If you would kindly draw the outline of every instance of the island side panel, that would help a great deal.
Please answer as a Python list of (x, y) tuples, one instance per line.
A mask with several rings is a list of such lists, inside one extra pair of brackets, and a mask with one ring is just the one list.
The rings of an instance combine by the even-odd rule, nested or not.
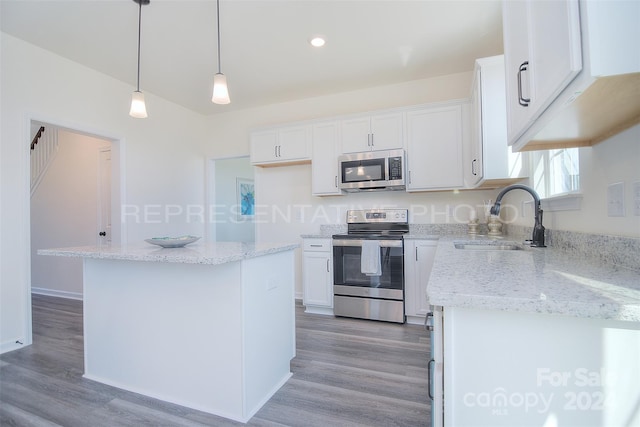
[(118, 387), (229, 418), (243, 421), (242, 376), (242, 311), (241, 262), (236, 262), (219, 265), (206, 265), (88, 259), (84, 260), (84, 303), (85, 377)]
[(246, 392), (246, 416), (250, 417), (291, 377), (290, 362), (295, 355), (295, 267), (293, 250), (249, 259), (243, 262), (243, 295), (244, 341), (245, 345), (244, 358), (244, 373)]

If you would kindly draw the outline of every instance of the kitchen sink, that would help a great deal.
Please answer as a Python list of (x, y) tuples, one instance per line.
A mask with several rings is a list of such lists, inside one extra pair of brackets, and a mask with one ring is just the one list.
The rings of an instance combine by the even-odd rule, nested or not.
[(521, 250), (524, 248), (520, 245), (515, 243), (499, 242), (495, 243), (483, 242), (455, 242), (454, 245), (456, 249), (475, 250)]

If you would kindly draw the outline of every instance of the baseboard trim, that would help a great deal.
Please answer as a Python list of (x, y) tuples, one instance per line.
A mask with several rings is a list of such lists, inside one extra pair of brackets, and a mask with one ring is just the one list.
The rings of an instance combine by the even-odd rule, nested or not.
[(31, 343), (25, 343), (25, 340), (22, 340), (18, 339), (16, 340), (11, 340), (0, 344), (0, 354), (2, 354), (22, 348), (23, 348)]
[(63, 291), (45, 288), (35, 287), (31, 287), (31, 293), (34, 294), (70, 299), (83, 301), (83, 295), (82, 293)]

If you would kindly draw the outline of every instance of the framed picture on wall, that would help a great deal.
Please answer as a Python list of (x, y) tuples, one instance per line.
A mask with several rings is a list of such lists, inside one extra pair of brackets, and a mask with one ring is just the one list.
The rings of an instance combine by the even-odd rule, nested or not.
[(254, 181), (249, 179), (241, 178), (236, 178), (237, 194), (238, 212), (240, 218), (246, 218), (253, 217), (255, 213), (255, 196)]

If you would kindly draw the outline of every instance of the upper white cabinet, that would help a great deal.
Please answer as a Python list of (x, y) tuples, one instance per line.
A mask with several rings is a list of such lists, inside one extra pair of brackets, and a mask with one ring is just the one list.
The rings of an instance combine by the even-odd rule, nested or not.
[(253, 132), (250, 134), (250, 155), (251, 163), (255, 165), (273, 165), (281, 163), (302, 162), (308, 162), (311, 158), (311, 125), (300, 125), (302, 126), (285, 127)]
[(407, 147), (407, 191), (421, 191), (450, 189), (463, 187), (464, 183), (462, 155), (463, 133), (463, 116), (461, 103), (452, 105), (410, 111), (406, 113)]
[(312, 193), (314, 196), (337, 195), (342, 195), (339, 185), (338, 168), (338, 163), (337, 158), (340, 152), (339, 145), (339, 121), (330, 121), (314, 124), (312, 130)]
[(568, 0), (546, 1), (503, 1), (503, 20), (508, 116), (508, 141), (516, 151), (592, 145), (640, 122), (640, 55), (637, 44), (640, 37), (640, 2), (620, 0), (603, 1), (589, 0)]
[(474, 76), (471, 93), (470, 137), (465, 145), (464, 162), (464, 177), (466, 187), (473, 188), (481, 185), (485, 187), (494, 187), (503, 186), (517, 181), (526, 175), (526, 164), (522, 158), (527, 154), (519, 153), (512, 153), (507, 141), (504, 55), (493, 57), (478, 59), (475, 65)]
[(340, 125), (342, 153), (350, 153), (378, 150), (385, 150), (403, 148), (403, 116), (401, 112), (384, 114), (352, 118), (341, 120)]
[(508, 114), (508, 140), (513, 141), (525, 131), (528, 124), (538, 117), (541, 113), (581, 70), (582, 66), (578, 0), (539, 1), (533, 0), (523, 1), (503, 1), (503, 36), (507, 79), (506, 83)]

